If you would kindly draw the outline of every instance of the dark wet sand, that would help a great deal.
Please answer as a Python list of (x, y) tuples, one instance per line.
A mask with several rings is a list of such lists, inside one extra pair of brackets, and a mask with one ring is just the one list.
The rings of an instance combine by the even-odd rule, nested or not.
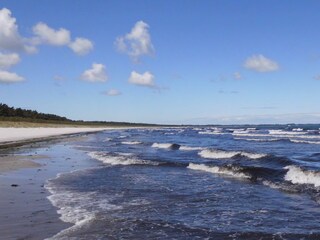
[(59, 173), (95, 166), (98, 164), (87, 157), (86, 153), (76, 149), (72, 146), (86, 139), (81, 137), (65, 139), (59, 141), (46, 143), (39, 143), (18, 148), (13, 148), (0, 151), (0, 239), (6, 240), (9, 239), (45, 239), (53, 236), (62, 230), (71, 226), (71, 224), (62, 222), (59, 218), (56, 208), (52, 206), (47, 197), (49, 193), (44, 187), (47, 179), (54, 178)]

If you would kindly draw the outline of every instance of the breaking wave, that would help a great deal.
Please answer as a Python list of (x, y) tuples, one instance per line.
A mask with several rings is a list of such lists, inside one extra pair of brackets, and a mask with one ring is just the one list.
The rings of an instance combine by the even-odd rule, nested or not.
[(143, 142), (135, 141), (125, 141), (120, 143), (123, 143), (121, 144), (130, 145), (135, 145), (140, 144)]
[(198, 147), (184, 146), (180, 146), (179, 150), (186, 151), (190, 151), (201, 150), (205, 149), (202, 147)]
[(102, 162), (106, 164), (115, 165), (158, 165), (158, 163), (156, 162), (138, 159), (135, 157), (134, 156), (121, 153), (116, 153), (98, 152), (89, 152), (88, 155), (93, 158)]
[(204, 150), (203, 150), (198, 153), (201, 157), (205, 158), (214, 159), (225, 159), (232, 158), (238, 156), (246, 157), (252, 159), (257, 159), (262, 158), (267, 156), (267, 154), (252, 153), (241, 151), (227, 151), (215, 149), (206, 149)]
[(152, 146), (154, 148), (167, 149), (178, 150), (181, 146), (178, 144), (172, 143), (174, 144), (170, 143), (153, 143)]
[(302, 140), (290, 139), (290, 142), (297, 143), (312, 144), (320, 144), (320, 141), (312, 141)]
[[(60, 216), (60, 219), (64, 222), (73, 224), (73, 226), (63, 230), (54, 236), (46, 239), (49, 240), (64, 239), (68, 233), (75, 231), (85, 225), (95, 220), (96, 216), (99, 212), (100, 209), (107, 210), (111, 210), (120, 209), (122, 206), (117, 206), (113, 204), (110, 204), (108, 199), (104, 198), (97, 198), (97, 194), (94, 192), (76, 192), (55, 184), (54, 180), (58, 179), (65, 174), (58, 174), (56, 179), (48, 180), (45, 187), (51, 195), (48, 198), (52, 205), (58, 208), (57, 212)], [(96, 210), (93, 211), (93, 205)]]
[(215, 166), (209, 166), (202, 164), (198, 164), (190, 163), (188, 167), (189, 169), (203, 171), (212, 173), (217, 174), (226, 175), (239, 178), (243, 178), (250, 179), (251, 177), (251, 176), (242, 172), (241, 173), (241, 168), (234, 166), (221, 167)]
[(299, 167), (291, 165), (292, 166), (287, 166), (283, 169), (287, 169), (288, 171), (285, 176), (284, 179), (287, 181), (289, 181), (294, 184), (310, 184), (316, 186), (314, 187), (319, 187), (320, 185), (320, 172), (318, 172), (310, 170), (305, 170)]

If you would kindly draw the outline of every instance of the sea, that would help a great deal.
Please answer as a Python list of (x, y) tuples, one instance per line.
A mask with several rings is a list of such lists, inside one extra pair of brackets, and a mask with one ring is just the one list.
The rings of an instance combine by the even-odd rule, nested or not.
[(66, 173), (61, 173), (56, 178), (48, 180), (45, 186), (50, 193), (49, 200), (57, 209), (62, 221), (70, 223), (69, 227), (48, 239), (320, 239), (320, 125), (288, 125), (230, 126), (196, 126), (153, 128), (141, 128), (103, 131), (92, 135), (85, 141), (73, 143), (73, 148), (85, 153), (86, 158), (99, 162), (97, 166)]

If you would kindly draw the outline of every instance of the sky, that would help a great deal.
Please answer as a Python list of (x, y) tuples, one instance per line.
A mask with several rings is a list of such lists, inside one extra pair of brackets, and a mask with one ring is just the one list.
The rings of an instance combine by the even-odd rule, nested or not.
[(320, 62), (319, 1), (275, 0), (207, 0), (200, 1), (192, 0), (135, 1), (61, 0), (0, 0), (0, 102), (13, 106), (64, 116), (72, 119), (177, 124), (320, 123)]

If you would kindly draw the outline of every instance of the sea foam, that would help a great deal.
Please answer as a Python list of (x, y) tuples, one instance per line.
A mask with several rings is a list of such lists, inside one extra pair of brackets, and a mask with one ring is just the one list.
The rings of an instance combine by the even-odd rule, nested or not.
[(252, 159), (258, 159), (267, 156), (266, 154), (252, 153), (241, 151), (227, 151), (215, 149), (206, 149), (204, 150), (203, 150), (198, 153), (201, 157), (205, 158), (214, 159), (227, 159), (232, 158), (236, 156), (241, 156), (246, 157)]
[(172, 143), (174, 144), (170, 143), (153, 143), (152, 146), (153, 148), (166, 149), (179, 149), (180, 147), (180, 145), (178, 144)]
[(188, 167), (189, 169), (202, 171), (218, 174), (226, 175), (239, 178), (245, 178), (249, 179), (250, 177), (250, 176), (243, 173), (238, 169), (236, 167), (230, 168), (214, 166), (209, 166), (202, 164), (198, 164), (190, 163)]
[(102, 162), (106, 164), (115, 165), (157, 165), (157, 163), (155, 162), (144, 160), (138, 159), (133, 156), (119, 153), (118, 154), (116, 153), (111, 154), (104, 152), (89, 152), (88, 155), (93, 158)]
[(283, 169), (287, 169), (288, 171), (284, 177), (285, 181), (289, 181), (294, 184), (310, 184), (316, 186), (314, 187), (319, 187), (320, 185), (320, 172), (316, 172), (311, 170), (304, 170), (299, 167), (290, 165), (292, 166), (287, 166)]
[(122, 144), (129, 145), (135, 145), (140, 144), (143, 142), (135, 141), (125, 141), (121, 142)]

